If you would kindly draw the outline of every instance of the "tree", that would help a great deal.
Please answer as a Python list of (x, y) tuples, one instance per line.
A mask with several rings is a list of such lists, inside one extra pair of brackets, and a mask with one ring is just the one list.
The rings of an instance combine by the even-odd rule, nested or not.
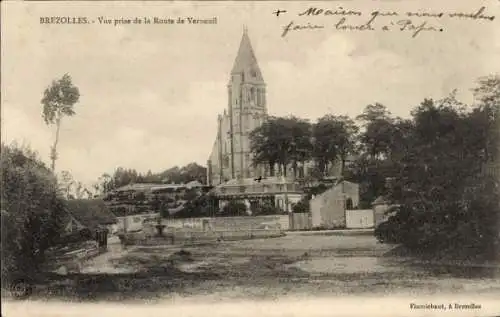
[(371, 208), (371, 203), (378, 197), (386, 194), (386, 189), (385, 182), (386, 178), (394, 175), (394, 168), (392, 162), (387, 160), (381, 160), (375, 159), (368, 155), (364, 154), (359, 156), (346, 174), (346, 179), (354, 182), (360, 184), (360, 208), (365, 209)]
[(484, 122), (480, 126), (484, 128), (481, 132), (486, 141), (485, 144), (485, 156), (487, 160), (494, 161), (498, 159), (498, 144), (500, 144), (500, 127), (499, 123), (500, 103), (500, 74), (496, 74), (494, 75), (486, 76), (479, 79), (479, 84), (473, 91), (475, 96), (479, 102), (477, 109), (473, 114), (475, 120)]
[(279, 141), (278, 137), (283, 131), (278, 123), (278, 118), (274, 117), (271, 117), (260, 126), (253, 130), (250, 135), (250, 147), (253, 154), (252, 158), (254, 166), (265, 165), (269, 166), (270, 175), (274, 177), (275, 171), (275, 165), (279, 163), (280, 159), (279, 145)]
[(74, 198), (73, 195), (73, 187), (75, 186), (75, 182), (73, 178), (73, 177), (69, 171), (62, 171), (59, 178), (58, 179), (59, 188), (62, 192), (65, 198), (68, 199)]
[(58, 194), (57, 181), (55, 175), (39, 159), (29, 148), (22, 148), (14, 144), (9, 146), (2, 144), (0, 161), (1, 179), (2, 234), (1, 238), (2, 252), (2, 274), (17, 271), (31, 272), (38, 269), (45, 259), (43, 254), (58, 239), (61, 227), (61, 217), (65, 213), (63, 200)]
[(365, 124), (379, 120), (390, 120), (391, 116), (391, 112), (383, 105), (379, 103), (374, 103), (376, 104), (371, 104), (365, 107), (362, 114), (359, 115), (355, 118)]
[(72, 84), (71, 77), (66, 73), (61, 79), (52, 82), (52, 84), (44, 91), (44, 95), (41, 101), (43, 106), (42, 117), (47, 125), (56, 125), (56, 134), (54, 143), (51, 149), (51, 169), (55, 171), (55, 163), (57, 159), (57, 147), (59, 140), (60, 129), (62, 118), (66, 116), (73, 116), (75, 113), (74, 106), (79, 100), (80, 94), (78, 88)]
[(294, 173), (296, 177), (299, 164), (303, 165), (308, 160), (312, 148), (311, 139), (311, 131), (309, 121), (291, 116), (289, 117), (271, 117), (259, 127), (250, 133), (251, 152), (253, 153), (253, 162), (254, 166), (263, 165), (269, 166), (271, 176), (274, 176), (274, 172), (275, 165), (278, 165), (279, 170), (285, 177), (287, 172), (287, 165), (291, 163)]
[(491, 154), (499, 152), (498, 135), (498, 104), (499, 96), (494, 93), (500, 91), (500, 81), (493, 81), (489, 78), (480, 80), (477, 92), (487, 93), (472, 109), (468, 109), (452, 95), (439, 101), (426, 99), (412, 113), (412, 125), (406, 125), (403, 141), (405, 150), (392, 158), (391, 162), (397, 172), (388, 191), (389, 198), (401, 205), (400, 209), (384, 226), (378, 229), (376, 233), (380, 240), (400, 243), (408, 248), (431, 254), (444, 254), (448, 256), (485, 259), (494, 257), (499, 246), (498, 228), (500, 209), (498, 178), (484, 172), (484, 166), (495, 161), (495, 155)]
[(325, 175), (327, 172), (329, 167), (339, 160), (341, 163), (341, 174), (343, 174), (345, 165), (348, 155), (354, 153), (356, 142), (356, 136), (358, 129), (353, 120), (346, 116), (340, 116), (326, 115), (318, 119), (313, 128), (314, 147), (313, 156), (315, 159), (321, 172)]
[(360, 137), (360, 139), (366, 152), (374, 158), (380, 158), (380, 155), (384, 156), (388, 155), (389, 149), (392, 143), (391, 137), (393, 132), (393, 126), (394, 120), (391, 114), (384, 105), (377, 103), (373, 105), (369, 105), (364, 109), (363, 113), (357, 116), (356, 119), (362, 122), (364, 130)]
[(356, 148), (356, 142), (357, 134), (359, 129), (355, 124), (353, 120), (346, 116), (338, 116), (336, 123), (338, 132), (334, 138), (334, 142), (337, 148), (338, 156), (341, 162), (341, 168), (340, 175), (344, 176), (346, 161), (349, 155), (354, 155)]
[(164, 172), (151, 176), (159, 182), (171, 182), (179, 184), (180, 183), (187, 183), (193, 181), (197, 181), (203, 184), (206, 183), (206, 175), (207, 171), (206, 168), (194, 162), (193, 162), (181, 167), (176, 166), (166, 170)]
[(302, 176), (304, 173), (304, 168), (305, 162), (310, 159), (313, 147), (311, 140), (312, 134), (311, 124), (306, 120), (294, 117), (290, 117), (288, 120), (291, 138), (289, 153), (294, 175), (294, 178), (297, 177), (297, 170), (300, 163), (302, 170)]
[(99, 177), (97, 184), (94, 185), (97, 190), (98, 194), (105, 194), (109, 192), (113, 189), (115, 188), (114, 180), (109, 174), (105, 173)]

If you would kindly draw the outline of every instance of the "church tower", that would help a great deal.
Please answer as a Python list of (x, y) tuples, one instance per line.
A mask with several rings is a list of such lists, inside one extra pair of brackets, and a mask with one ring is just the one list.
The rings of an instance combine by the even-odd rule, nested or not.
[(217, 185), (232, 179), (253, 177), (263, 175), (263, 169), (254, 167), (252, 163), (252, 156), (250, 148), (250, 133), (262, 124), (267, 117), (266, 86), (253, 49), (249, 37), (247, 29), (245, 27), (236, 58), (233, 65), (227, 87), (228, 95), (228, 101), (227, 108), (222, 115), (219, 115), (217, 122), (217, 134), (207, 164), (207, 183), (211, 185)]
[(227, 87), (228, 91), (228, 112), (230, 123), (231, 169), (231, 178), (245, 178), (257, 176), (260, 172), (252, 164), (252, 155), (250, 149), (250, 133), (262, 124), (267, 114), (266, 95), (266, 86), (250, 41), (247, 29), (245, 27), (235, 61), (230, 75), (230, 79)]

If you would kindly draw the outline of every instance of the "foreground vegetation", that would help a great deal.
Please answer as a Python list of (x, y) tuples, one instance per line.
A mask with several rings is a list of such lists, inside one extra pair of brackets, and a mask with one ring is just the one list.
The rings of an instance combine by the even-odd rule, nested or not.
[(370, 203), (381, 195), (400, 207), (395, 216), (375, 232), (381, 241), (401, 244), (409, 249), (464, 257), (491, 258), (497, 255), (499, 244), (500, 209), (498, 159), (500, 140), (500, 75), (480, 79), (478, 87), (474, 91), (477, 103), (468, 106), (457, 100), (454, 93), (441, 100), (426, 99), (414, 108), (409, 119), (396, 118), (381, 104), (370, 105), (356, 118), (363, 123), (360, 134), (350, 117), (326, 115), (313, 124), (296, 117), (279, 118), (273, 117), (252, 133), (251, 138), (255, 164), (267, 165), (272, 175), (274, 166), (278, 166), (279, 172), (286, 174), (287, 166), (292, 165), (294, 175), (305, 167), (305, 162), (312, 160), (316, 165), (311, 175), (319, 177), (328, 173), (329, 166), (338, 165), (340, 175), (361, 185), (361, 208), (371, 208)]
[(2, 226), (1, 237), (2, 259), (2, 277), (7, 273), (12, 271), (31, 272), (37, 271), (44, 260), (45, 251), (56, 242), (60, 231), (60, 220), (64, 212), (64, 202), (57, 189), (57, 181), (55, 175), (36, 156), (33, 152), (26, 148), (20, 147), (14, 144), (10, 146), (1, 145), (1, 189)]

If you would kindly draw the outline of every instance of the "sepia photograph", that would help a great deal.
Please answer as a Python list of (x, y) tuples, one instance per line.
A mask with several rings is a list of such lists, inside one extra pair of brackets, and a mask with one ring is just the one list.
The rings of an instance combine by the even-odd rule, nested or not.
[(431, 0), (330, 1), (6, 1), (1, 3), (1, 316), (82, 316), (101, 314), (112, 316), (500, 316), (500, 1)]

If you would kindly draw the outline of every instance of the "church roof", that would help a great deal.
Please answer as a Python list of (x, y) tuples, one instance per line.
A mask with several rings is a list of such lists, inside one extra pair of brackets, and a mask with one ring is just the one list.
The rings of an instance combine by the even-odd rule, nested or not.
[(234, 63), (233, 68), (231, 73), (234, 74), (239, 73), (237, 74), (243, 73), (245, 77), (253, 81), (257, 81), (262, 82), (264, 81), (253, 49), (246, 29), (245, 27), (243, 34), (240, 44), (237, 56)]

